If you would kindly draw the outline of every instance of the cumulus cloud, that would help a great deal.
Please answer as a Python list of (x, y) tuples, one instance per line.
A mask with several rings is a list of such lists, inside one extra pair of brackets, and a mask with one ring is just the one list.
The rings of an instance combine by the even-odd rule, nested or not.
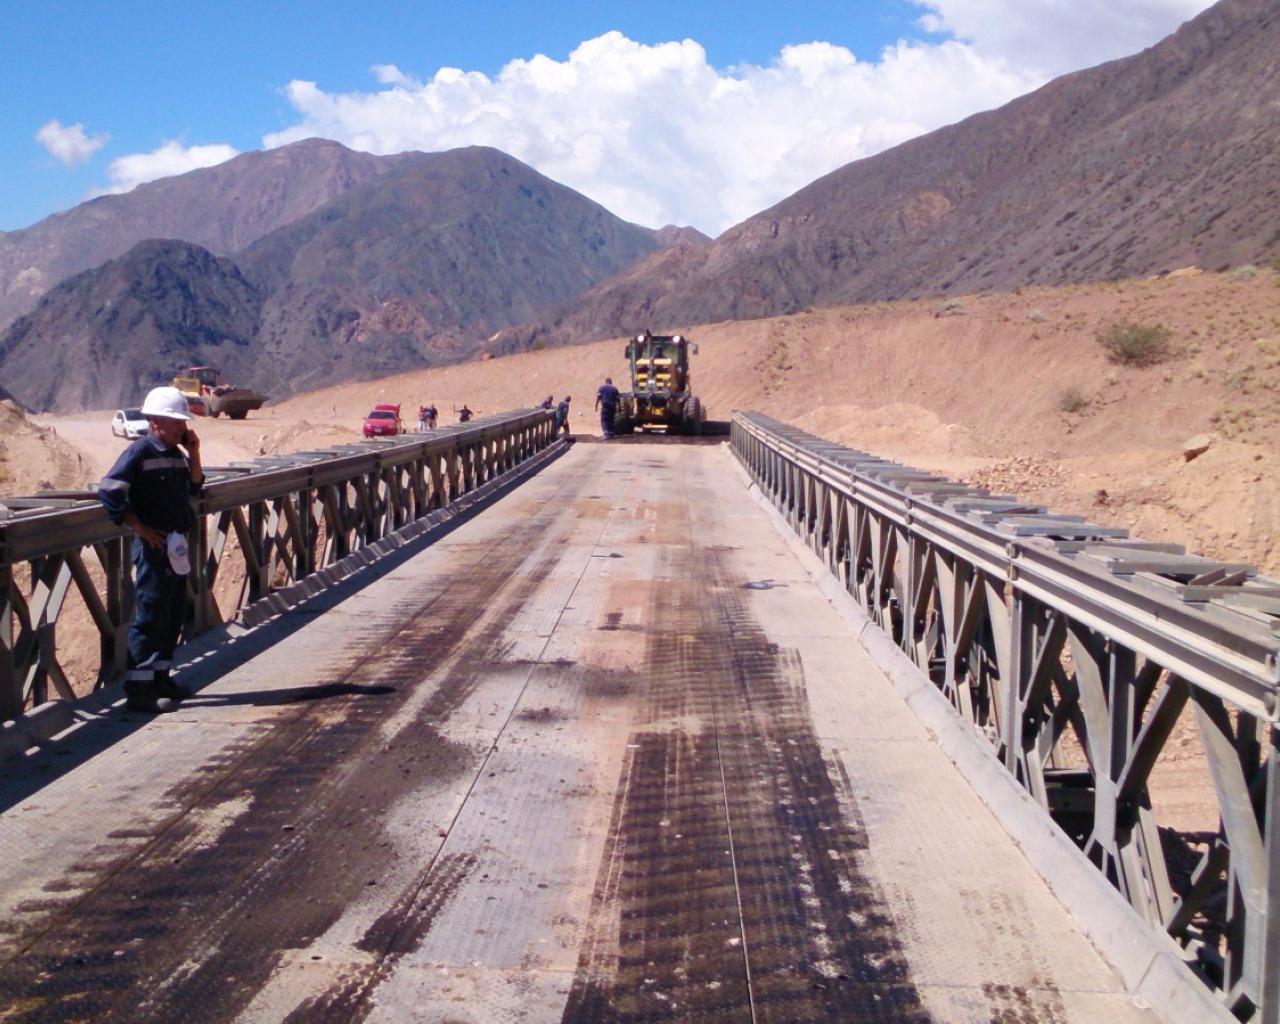
[(870, 62), (826, 41), (787, 46), (768, 64), (716, 69), (693, 39), (645, 46), (613, 31), (582, 43), (562, 62), (543, 55), (510, 61), (495, 77), (459, 68), (442, 68), (422, 80), (390, 64), (370, 69), (379, 86), (369, 91), (329, 92), (315, 82), (295, 80), (284, 91), (297, 113), (296, 124), (263, 140), (269, 148), (315, 135), (335, 139), (353, 148), (384, 155), (413, 149), (435, 151), (475, 144), (497, 147), (601, 203), (622, 217), (651, 226), (689, 223), (713, 234), (768, 207), (828, 171), (1019, 96), (1058, 74), (1138, 51), (1210, 5), (1210, 0), (910, 0), (921, 13), (921, 24), (940, 38), (892, 45)]
[(359, 150), (382, 154), (414, 149), (434, 151), (475, 144), (495, 146), (592, 198), (623, 217), (643, 224), (688, 223), (712, 234), (768, 206), (828, 171), (1023, 93), (1043, 80), (952, 40), (930, 45), (900, 44), (886, 50), (875, 62), (860, 61), (846, 48), (822, 42), (786, 47), (769, 66), (744, 65), (721, 71), (709, 64), (703, 47), (690, 39), (645, 46), (613, 31), (580, 44), (563, 62), (541, 55), (508, 63), (497, 76), (444, 67), (422, 82), (388, 65), (373, 69), (382, 87), (371, 92), (329, 93), (313, 82), (292, 81), (284, 92), (299, 114), (298, 124), (264, 138), (268, 148), (315, 135), (334, 139)]
[(107, 173), (110, 184), (94, 195), (125, 193), (146, 182), (222, 163), (239, 154), (236, 149), (224, 144), (185, 146), (175, 140), (169, 140), (151, 152), (131, 154), (115, 159), (108, 165)]
[(1209, 8), (1214, 0), (1054, 0), (910, 0), (916, 6), (927, 12), (920, 19), (925, 30), (951, 35), (970, 44), (981, 54), (1050, 77), (1140, 51), (1175, 30), (1180, 24)]
[(394, 64), (376, 64), (370, 69), (379, 83), (386, 85), (410, 86), (416, 83)]
[(42, 125), (35, 135), (35, 139), (56, 159), (62, 163), (69, 166), (84, 162), (104, 145), (110, 138), (108, 134), (88, 135), (82, 123), (65, 126), (56, 118)]

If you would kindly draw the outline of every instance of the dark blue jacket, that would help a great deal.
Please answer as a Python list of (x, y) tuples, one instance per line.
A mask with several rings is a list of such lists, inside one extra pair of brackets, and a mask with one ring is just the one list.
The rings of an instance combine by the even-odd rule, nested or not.
[(143, 524), (167, 532), (187, 532), (192, 525), (194, 518), (189, 498), (201, 492), (201, 485), (192, 482), (187, 456), (177, 448), (166, 449), (150, 434), (133, 441), (121, 454), (99, 485), (98, 496), (113, 523), (122, 523), (126, 512), (132, 511)]
[(600, 387), (598, 391), (598, 399), (602, 408), (606, 410), (612, 410), (616, 409), (619, 403), (620, 395), (618, 388), (610, 384), (605, 384)]

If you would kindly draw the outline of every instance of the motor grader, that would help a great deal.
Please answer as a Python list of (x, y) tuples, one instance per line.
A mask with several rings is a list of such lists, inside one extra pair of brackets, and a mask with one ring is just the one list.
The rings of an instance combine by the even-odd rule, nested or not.
[(629, 338), (625, 350), (631, 373), (631, 391), (622, 393), (614, 423), (614, 434), (629, 434), (638, 429), (664, 428), (671, 434), (698, 434), (706, 417), (699, 398), (692, 393), (689, 355), (697, 353), (699, 347), (681, 335), (655, 335), (646, 330)]

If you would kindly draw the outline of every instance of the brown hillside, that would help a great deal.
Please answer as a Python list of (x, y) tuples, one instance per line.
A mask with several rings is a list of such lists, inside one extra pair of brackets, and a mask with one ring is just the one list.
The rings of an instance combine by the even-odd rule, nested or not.
[[(1280, 275), (1270, 271), (1218, 274), (1187, 271), (1157, 279), (1025, 290), (1017, 294), (897, 302), (835, 308), (766, 320), (689, 328), (699, 346), (693, 381), (713, 419), (738, 408), (758, 409), (840, 442), (1118, 525), (1152, 539), (1170, 539), (1210, 555), (1241, 558), (1280, 573)], [(574, 395), (573, 430), (598, 434), (592, 400), (603, 375), (626, 376), (620, 338), (566, 350), (551, 349), (330, 389), (290, 400), (273, 411), (282, 424), (302, 418), (352, 424), (376, 401), (436, 401), (444, 414), (464, 401), (483, 414), (534, 404), (548, 393)], [(1095, 337), (1099, 329), (1124, 321), (1172, 327), (1172, 354), (1168, 361), (1143, 369), (1110, 363)], [(1190, 463), (1182, 458), (1182, 442), (1206, 430), (1216, 435), (1212, 449)], [(1074, 392), (1086, 402), (1077, 412), (1062, 411)]]
[[(842, 307), (768, 320), (696, 328), (695, 387), (715, 418), (737, 408), (760, 409), (825, 437), (1121, 526), (1148, 538), (1174, 540), (1209, 555), (1242, 559), (1280, 573), (1280, 275), (1271, 271), (1218, 274), (1187, 271), (1160, 278), (1093, 286), (1024, 289), (1021, 293)], [(268, 452), (296, 450), (357, 437), (362, 415), (377, 401), (402, 402), (408, 419), (418, 402), (436, 401), (446, 424), (464, 401), (483, 415), (533, 405), (548, 393), (574, 395), (574, 432), (597, 433), (592, 397), (605, 373), (621, 381), (625, 368), (619, 339), (568, 349), (552, 349), (428, 370), (317, 391), (270, 407), (241, 423), (200, 421), (209, 464)], [(1169, 325), (1174, 332), (1169, 360), (1144, 369), (1110, 363), (1095, 338), (1098, 330), (1122, 321)], [(106, 469), (123, 443), (110, 437), (106, 413), (39, 419), (79, 445), (93, 475)], [(1216, 436), (1210, 451), (1190, 462), (1183, 461), (1182, 442), (1206, 430)], [(21, 455), (11, 443), (10, 462), (43, 460), (45, 442), (31, 442)]]
[(1190, 264), (1216, 268), (1267, 261), (1280, 251), (1280, 10), (1274, 0), (1223, 0), (1161, 43), (1135, 56), (1057, 79), (1033, 94), (830, 173), (774, 207), (725, 232), (712, 246), (665, 256), (589, 292), (547, 319), (504, 333), (494, 344), (502, 351), (588, 340), (654, 325), (777, 316), (814, 306), (1142, 276)]

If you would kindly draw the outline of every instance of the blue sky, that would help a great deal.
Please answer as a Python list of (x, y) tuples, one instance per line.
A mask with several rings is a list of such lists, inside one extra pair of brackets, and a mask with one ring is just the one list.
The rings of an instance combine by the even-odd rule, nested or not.
[(692, 223), (711, 234), (778, 200), (829, 169), (1009, 99), (1059, 74), (1147, 46), (1208, 5), (1208, 0), (857, 0), (843, 2), (596, 3), (304, 3), (270, 0), (249, 5), (83, 0), (20, 4), (10, 0), (0, 21), (0, 230), (15, 230), (100, 192), (126, 190), (141, 181), (317, 133), (372, 152), (446, 148), (473, 142), (496, 145), (641, 224)]

